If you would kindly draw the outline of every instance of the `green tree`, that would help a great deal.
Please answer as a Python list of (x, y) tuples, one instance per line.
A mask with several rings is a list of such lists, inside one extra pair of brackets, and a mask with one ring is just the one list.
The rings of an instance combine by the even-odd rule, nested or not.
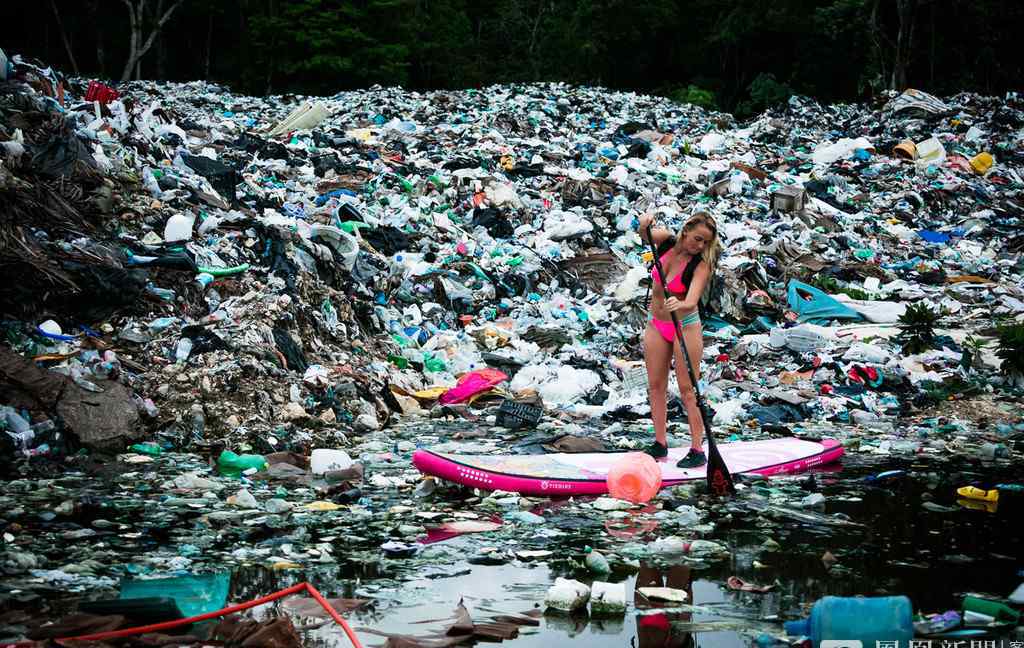
[(415, 0), (412, 9), (410, 56), (410, 76), (416, 79), (418, 86), (460, 88), (473, 82), (472, 68), (467, 63), (472, 57), (472, 39), (471, 24), (466, 11), (466, 0)]
[(407, 0), (370, 0), (358, 3), (335, 0), (295, 0), (282, 4), (271, 2), (266, 13), (253, 17), (251, 27), (255, 41), (265, 54), (259, 58), (266, 69), (266, 91), (273, 91), (276, 80), (298, 90), (330, 93), (342, 89), (374, 84), (404, 84), (407, 80), (409, 50), (409, 16), (406, 11), (412, 4)]

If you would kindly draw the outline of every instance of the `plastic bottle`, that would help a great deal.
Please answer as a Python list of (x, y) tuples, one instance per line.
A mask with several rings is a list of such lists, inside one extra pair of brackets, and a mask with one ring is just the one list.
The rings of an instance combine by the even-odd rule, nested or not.
[(191, 417), (193, 439), (198, 440), (202, 440), (204, 435), (205, 427), (205, 414), (202, 406), (197, 404), (192, 406), (190, 413)]
[(811, 638), (813, 648), (819, 648), (821, 640), (859, 640), (864, 648), (876, 646), (876, 641), (887, 642), (898, 641), (900, 645), (907, 645), (914, 635), (912, 619), (913, 611), (910, 600), (905, 596), (883, 597), (843, 597), (827, 596), (816, 602), (812, 608), (810, 618), (785, 622), (785, 631), (790, 636), (806, 636)]
[(158, 444), (150, 442), (140, 443), (131, 445), (130, 449), (135, 452), (151, 456), (158, 456), (162, 454), (163, 448)]
[(1015, 492), (1019, 493), (1024, 492), (1024, 484), (1006, 483), (995, 484), (995, 488), (1000, 491)]
[(205, 290), (215, 279), (210, 273), (203, 272), (196, 275), (194, 282), (201, 290)]
[(990, 502), (994, 502), (998, 501), (999, 495), (999, 491), (995, 489), (987, 491), (973, 486), (966, 486), (958, 489), (957, 494), (965, 498), (975, 500), (981, 500)]
[(980, 446), (979, 454), (982, 459), (990, 461), (999, 458), (1006, 458), (1009, 456), (1009, 452), (1007, 448), (1004, 444), (985, 443)]
[(34, 435), (39, 435), (56, 429), (56, 423), (51, 419), (47, 419), (31, 425), (31, 429)]
[(240, 477), (244, 471), (254, 468), (258, 471), (266, 469), (268, 465), (267, 461), (262, 455), (248, 454), (239, 455), (229, 450), (224, 450), (218, 458), (218, 470), (221, 475), (231, 477)]
[(73, 382), (80, 388), (93, 393), (103, 393), (104, 389), (85, 378), (82, 371), (75, 368), (70, 374)]
[(193, 348), (193, 341), (189, 338), (181, 338), (176, 348), (175, 355), (176, 362), (183, 363), (187, 361)]
[(34, 434), (31, 424), (13, 408), (8, 406), (3, 406), (0, 412), (6, 422), (7, 432), (18, 444), (22, 449), (26, 449), (29, 442), (34, 438)]
[(964, 617), (967, 622), (968, 613), (975, 615), (975, 622), (990, 623), (987, 619), (978, 618), (979, 616), (988, 617), (993, 621), (1004, 622), (1009, 622), (1015, 624), (1019, 623), (1020, 617), (1020, 612), (1002, 603), (988, 600), (973, 596), (965, 596), (963, 603)]
[(405, 255), (397, 252), (392, 258), (389, 264), (390, 272), (390, 276), (404, 276), (406, 265)]
[(178, 321), (178, 318), (174, 317), (161, 317), (163, 318), (158, 318), (150, 322), (147, 326), (152, 332), (158, 332), (164, 330)]
[(608, 472), (607, 483), (609, 493), (612, 497), (636, 503), (644, 503), (648, 501), (657, 493), (661, 486), (662, 476), (661, 469), (655, 459), (646, 454), (634, 452), (627, 454), (615, 464)]
[(606, 557), (599, 552), (587, 547), (586, 552), (585, 564), (590, 571), (597, 574), (605, 574), (610, 573), (610, 566)]
[(165, 301), (174, 301), (176, 297), (176, 293), (172, 289), (161, 288), (149, 282), (146, 287), (147, 292)]

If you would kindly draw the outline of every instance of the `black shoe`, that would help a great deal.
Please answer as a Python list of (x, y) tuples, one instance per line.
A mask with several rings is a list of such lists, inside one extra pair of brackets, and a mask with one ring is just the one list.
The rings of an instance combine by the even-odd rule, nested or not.
[(656, 459), (667, 457), (668, 449), (667, 445), (663, 445), (655, 441), (649, 447), (644, 450), (645, 453)]
[(691, 448), (685, 456), (677, 462), (676, 466), (682, 468), (693, 468), (705, 465), (707, 462), (705, 453)]

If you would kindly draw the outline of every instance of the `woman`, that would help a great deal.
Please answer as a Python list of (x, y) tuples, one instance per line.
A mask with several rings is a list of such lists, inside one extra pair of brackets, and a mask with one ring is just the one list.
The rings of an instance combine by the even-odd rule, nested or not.
[[(657, 269), (652, 269), (653, 286), (650, 312), (651, 317), (644, 334), (644, 355), (647, 370), (652, 421), (655, 429), (655, 442), (645, 451), (656, 459), (665, 458), (668, 452), (666, 429), (666, 400), (668, 375), (674, 356), (677, 383), (687, 412), (692, 444), (687, 454), (676, 465), (680, 467), (689, 468), (705, 465), (706, 459), (702, 446), (704, 428), (700, 410), (686, 367), (686, 361), (676, 339), (671, 313), (675, 314), (681, 326), (682, 337), (692, 362), (694, 374), (699, 378), (703, 349), (702, 330), (698, 305), (721, 252), (716, 223), (709, 214), (701, 212), (692, 216), (674, 239), (668, 230), (661, 228), (651, 229), (651, 236), (660, 256), (662, 268), (668, 281), (669, 298), (665, 299)], [(653, 215), (645, 214), (640, 220), (640, 237), (646, 242)]]

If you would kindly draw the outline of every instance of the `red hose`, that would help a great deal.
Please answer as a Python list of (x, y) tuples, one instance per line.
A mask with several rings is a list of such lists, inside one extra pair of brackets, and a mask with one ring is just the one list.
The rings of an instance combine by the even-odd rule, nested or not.
[[(355, 648), (363, 648), (357, 637), (346, 622), (326, 600), (319, 591), (307, 582), (303, 582), (263, 597), (216, 611), (178, 620), (125, 629), (58, 639), (54, 641), (97, 641), (131, 636), (160, 631), (224, 616), (270, 602), (301, 591), (307, 591), (342, 628)], [(13, 644), (2, 644), (3, 648), (18, 646), (33, 646), (34, 642), (21, 642)]]

